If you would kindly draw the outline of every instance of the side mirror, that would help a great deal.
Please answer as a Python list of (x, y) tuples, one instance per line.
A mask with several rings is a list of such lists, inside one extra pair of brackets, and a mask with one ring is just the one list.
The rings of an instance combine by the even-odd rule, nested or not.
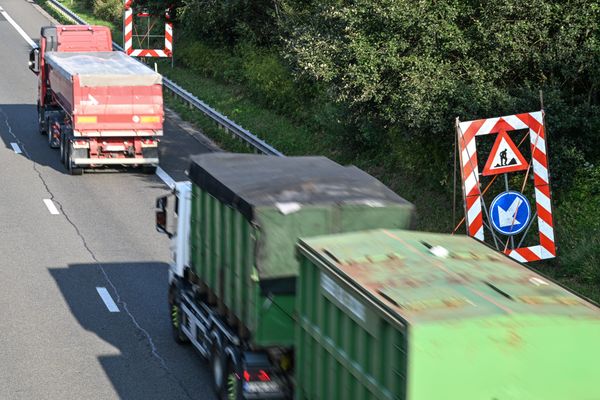
[(168, 234), (166, 235), (170, 238), (174, 235), (167, 230), (167, 208), (168, 200), (167, 196), (163, 197), (157, 198), (156, 203), (156, 230), (161, 233)]
[(39, 67), (39, 48), (35, 48), (30, 51), (29, 56), (29, 60), (28, 65), (30, 70), (37, 75), (40, 72)]

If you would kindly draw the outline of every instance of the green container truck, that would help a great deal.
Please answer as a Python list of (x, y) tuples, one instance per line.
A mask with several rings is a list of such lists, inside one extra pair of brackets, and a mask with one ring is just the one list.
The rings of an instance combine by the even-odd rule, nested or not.
[(598, 307), (509, 258), (468, 237), (397, 230), (374, 230), (301, 239), (298, 244), (301, 268), (296, 298), (298, 316), (296, 342), (296, 400), (368, 399), (387, 400), (600, 400), (600, 377), (597, 366), (600, 355), (600, 311)]
[(394, 229), (409, 228), (415, 207), (359, 168), (342, 166), (324, 157), (282, 157), (246, 154), (212, 153), (192, 157), (189, 173), (190, 182), (176, 183), (173, 198), (164, 197), (157, 200), (157, 229), (171, 234), (174, 259), (169, 274), (169, 302), (176, 341), (185, 342), (190, 341), (210, 362), (217, 394), (222, 398), (290, 398), (294, 354), (296, 282), (300, 261), (295, 257), (297, 238), (379, 228)]

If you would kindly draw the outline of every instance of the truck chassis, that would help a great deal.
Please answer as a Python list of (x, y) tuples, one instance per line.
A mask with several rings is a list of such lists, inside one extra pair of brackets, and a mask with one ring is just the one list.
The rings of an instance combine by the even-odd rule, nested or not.
[(249, 344), (238, 336), (233, 328), (222, 317), (216, 307), (210, 306), (206, 300), (206, 295), (199, 294), (196, 286), (180, 278), (174, 278), (169, 293), (169, 304), (174, 340), (180, 344), (191, 343), (205, 359), (209, 361), (213, 379), (213, 387), (219, 399), (236, 400), (282, 400), (291, 398), (291, 382), (278, 365), (274, 365), (273, 360), (281, 357), (283, 354), (272, 354), (273, 349), (251, 349)]

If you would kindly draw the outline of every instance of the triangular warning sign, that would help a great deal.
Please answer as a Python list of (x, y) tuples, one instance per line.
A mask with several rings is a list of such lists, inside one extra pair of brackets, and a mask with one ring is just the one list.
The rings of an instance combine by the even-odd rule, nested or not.
[(498, 134), (488, 159), (485, 165), (483, 172), (485, 176), (524, 170), (528, 168), (528, 164), (524, 157), (505, 130), (501, 130)]

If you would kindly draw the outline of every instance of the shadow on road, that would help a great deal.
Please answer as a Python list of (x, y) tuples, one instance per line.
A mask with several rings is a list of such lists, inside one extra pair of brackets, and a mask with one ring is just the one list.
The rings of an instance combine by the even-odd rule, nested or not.
[[(74, 317), (82, 327), (116, 348), (120, 355), (98, 355), (98, 361), (121, 399), (145, 400), (150, 399), (213, 399), (208, 368), (202, 358), (190, 347), (176, 344), (172, 337), (167, 304), (167, 264), (158, 262), (134, 263), (72, 264), (65, 268), (50, 269), (49, 273), (53, 277)], [(97, 292), (96, 287), (106, 287), (121, 312), (110, 313)], [(120, 298), (105, 277), (105, 272), (119, 292)]]
[[(0, 104), (0, 136), (6, 147), (12, 150), (11, 143), (16, 142), (24, 148), (33, 161), (40, 165), (47, 166), (63, 174), (68, 174), (67, 170), (60, 162), (58, 149), (51, 149), (48, 145), (46, 137), (39, 134), (37, 116), (37, 108), (35, 104)], [(177, 125), (168, 120), (164, 124), (164, 135), (160, 138), (159, 153), (161, 167), (171, 175), (174, 180), (179, 181), (188, 179), (185, 172), (189, 165), (189, 155), (210, 152), (215, 150), (196, 139)], [(130, 173), (148, 176), (141, 173), (139, 169), (133, 168), (114, 168), (106, 169), (101, 168), (91, 171), (85, 173)], [(152, 174), (150, 179), (155, 179)]]
[(68, 174), (67, 169), (61, 164), (58, 149), (49, 148), (47, 136), (43, 136), (39, 133), (37, 117), (37, 108), (35, 104), (0, 104), (0, 136), (6, 147), (12, 150), (11, 143), (17, 143), (23, 152), (24, 157), (26, 155), (38, 165), (46, 166), (64, 174)]

